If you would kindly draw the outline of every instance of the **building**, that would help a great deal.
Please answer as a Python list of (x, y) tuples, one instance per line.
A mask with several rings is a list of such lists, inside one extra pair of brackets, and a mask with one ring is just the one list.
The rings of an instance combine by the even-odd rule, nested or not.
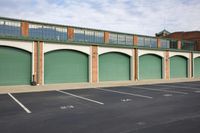
[(164, 37), (174, 39), (182, 40), (195, 41), (197, 43), (196, 48), (196, 50), (200, 50), (200, 31), (191, 31), (187, 32), (176, 32), (169, 34)]
[(168, 80), (172, 80), (176, 78), (200, 78), (200, 52), (195, 50), (196, 46), (195, 42), (186, 40), (191, 44), (190, 47), (185, 47), (185, 40), (173, 39), (168, 39), (156, 37), (124, 33), (79, 27), (36, 22), (32, 21), (5, 18), (1, 17), (0, 22), (0, 85), (30, 85), (34, 80), (38, 85), (61, 83), (96, 83), (110, 81), (114, 81), (118, 82), (125, 81), (148, 80), (150, 79), (159, 80), (165, 79)]

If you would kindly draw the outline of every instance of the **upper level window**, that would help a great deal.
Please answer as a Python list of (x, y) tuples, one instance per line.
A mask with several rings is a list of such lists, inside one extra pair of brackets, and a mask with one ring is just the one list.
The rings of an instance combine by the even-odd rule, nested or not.
[(181, 48), (181, 49), (186, 50), (195, 50), (195, 42), (189, 41), (182, 41)]
[(21, 23), (17, 21), (12, 21), (0, 19), (0, 35), (3, 36), (21, 36)]
[(133, 36), (129, 35), (121, 34), (114, 33), (110, 33), (109, 42), (111, 44), (116, 44), (129, 45), (133, 45)]
[(98, 31), (88, 30), (75, 28), (74, 32), (75, 36), (74, 34), (74, 39), (75, 41), (79, 41), (93, 43), (103, 43), (104, 37), (104, 32)]
[(65, 41), (67, 40), (67, 28), (65, 27), (54, 26), (48, 25), (33, 24), (29, 24), (29, 36), (35, 38), (39, 38), (49, 40)]
[(163, 48), (170, 48), (170, 41), (169, 40), (161, 39), (160, 40), (160, 47)]
[(138, 37), (138, 46), (140, 46), (144, 47), (145, 45), (144, 37)]
[(178, 41), (174, 40), (170, 40), (170, 48), (173, 49), (178, 49)]
[(138, 46), (146, 47), (155, 48), (157, 47), (157, 39), (156, 38), (144, 37), (139, 36), (138, 39)]

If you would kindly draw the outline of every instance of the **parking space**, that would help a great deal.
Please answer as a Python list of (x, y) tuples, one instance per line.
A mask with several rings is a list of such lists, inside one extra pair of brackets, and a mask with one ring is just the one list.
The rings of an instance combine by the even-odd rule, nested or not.
[[(22, 125), (26, 125), (25, 129), (31, 128), (32, 124), (35, 124), (35, 128), (31, 130), (31, 133), (36, 132), (51, 132), (55, 131), (62, 132), (67, 130), (73, 133), (85, 132), (90, 133), (108, 133), (125, 132), (129, 133), (141, 131), (141, 133), (148, 131), (143, 129), (148, 129), (149, 133), (154, 133), (153, 131), (161, 130), (159, 124), (162, 123), (162, 127), (167, 128), (167, 123), (170, 126), (171, 122), (178, 122), (186, 120), (189, 121), (194, 118), (199, 122), (200, 116), (200, 105), (199, 107), (200, 93), (195, 92), (193, 91), (198, 91), (199, 82), (192, 82), (186, 83), (179, 83), (148, 85), (127, 86), (119, 87), (94, 88), (71, 90), (61, 90), (44, 92), (22, 93), (11, 94), (9, 93), (0, 95), (0, 131), (5, 133), (14, 131), (23, 132)], [(174, 128), (174, 126), (170, 127)]]

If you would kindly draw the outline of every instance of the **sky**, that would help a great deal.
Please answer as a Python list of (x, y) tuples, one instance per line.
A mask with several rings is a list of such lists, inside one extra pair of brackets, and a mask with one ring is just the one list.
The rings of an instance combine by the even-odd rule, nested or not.
[(156, 32), (157, 33), (164, 29), (168, 30), (169, 32), (182, 31), (192, 31), (196, 30), (200, 31), (200, 0), (0, 0), (0, 17), (6, 17), (29, 20), (35, 21), (52, 23), (68, 25), (76, 26), (99, 29), (115, 31), (129, 33), (154, 36)]

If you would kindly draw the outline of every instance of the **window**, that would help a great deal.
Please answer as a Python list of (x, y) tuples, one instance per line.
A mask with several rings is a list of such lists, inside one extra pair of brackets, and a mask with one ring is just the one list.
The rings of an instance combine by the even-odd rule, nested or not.
[(104, 32), (98, 31), (88, 30), (75, 28), (74, 32), (75, 36), (74, 34), (74, 40), (77, 41), (82, 42), (97, 43), (103, 43), (104, 41)]
[(168, 40), (160, 39), (160, 47), (163, 48), (169, 48), (170, 46), (170, 41)]
[(123, 35), (118, 34), (118, 44), (126, 44), (126, 37), (127, 36)]
[(34, 38), (38, 38), (48, 40), (66, 41), (67, 39), (67, 29), (66, 27), (62, 27), (47, 25), (33, 24), (29, 24), (29, 36)]
[(114, 33), (110, 33), (109, 43), (111, 44), (115, 44), (128, 45), (133, 45), (133, 36), (129, 35), (121, 34)]
[(150, 47), (153, 48), (157, 48), (157, 39), (155, 38), (150, 38)]
[(133, 45), (133, 36), (129, 35), (127, 35), (126, 38), (126, 44), (129, 45)]
[(16, 21), (14, 21), (4, 20), (0, 19), (0, 35), (5, 36), (21, 36), (21, 23)]
[(138, 46), (142, 46), (143, 48), (145, 46), (144, 37), (138, 37)]
[(189, 41), (182, 41), (181, 49), (186, 50), (194, 50), (195, 48), (195, 42)]
[(118, 44), (118, 35), (113, 33), (110, 33), (109, 42), (111, 44)]
[(170, 40), (170, 48), (173, 49), (177, 49), (178, 47), (178, 41), (174, 40)]

